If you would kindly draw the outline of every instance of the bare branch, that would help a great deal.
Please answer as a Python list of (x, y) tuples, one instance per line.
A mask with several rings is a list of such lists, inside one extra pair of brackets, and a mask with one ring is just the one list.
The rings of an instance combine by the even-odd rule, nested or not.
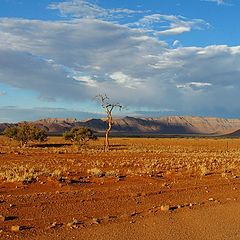
[(113, 123), (112, 112), (115, 109), (113, 108), (118, 108), (119, 112), (120, 111), (124, 108), (123, 107), (120, 103), (111, 103), (109, 98), (105, 93), (104, 95), (100, 94), (95, 97), (95, 99), (99, 102), (106, 113), (107, 115), (107, 120), (108, 126), (106, 130), (105, 139), (105, 151), (108, 150), (109, 146), (109, 137), (108, 137), (110, 132), (112, 128)]

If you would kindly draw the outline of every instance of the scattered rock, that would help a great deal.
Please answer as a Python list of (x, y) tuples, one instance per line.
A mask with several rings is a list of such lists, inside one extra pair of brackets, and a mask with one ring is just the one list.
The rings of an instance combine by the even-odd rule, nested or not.
[(11, 227), (11, 231), (16, 232), (18, 232), (23, 229), (20, 227), (22, 226), (16, 225)]
[(73, 221), (68, 223), (67, 222), (67, 227), (74, 229), (78, 228), (78, 225), (82, 224), (81, 223), (81, 222), (74, 218), (73, 217)]
[(100, 219), (98, 218), (93, 218), (92, 221), (93, 224), (100, 224)]
[(214, 198), (210, 198), (207, 200), (211, 201), (214, 201)]
[(58, 222), (53, 222), (50, 226), (49, 228), (55, 228), (60, 225), (56, 223)]
[(162, 205), (160, 208), (161, 211), (169, 211), (170, 210), (170, 206), (168, 205)]
[(107, 221), (112, 221), (118, 217), (116, 216), (107, 216), (103, 218)]
[(132, 217), (138, 214), (137, 213), (136, 211), (133, 212), (129, 215)]

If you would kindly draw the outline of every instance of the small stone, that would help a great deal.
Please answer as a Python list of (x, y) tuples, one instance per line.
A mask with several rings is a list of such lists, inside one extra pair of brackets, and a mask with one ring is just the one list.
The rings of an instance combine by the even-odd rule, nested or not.
[(0, 216), (0, 221), (5, 221), (6, 220), (5, 216), (1, 215)]
[(99, 224), (100, 223), (100, 219), (96, 218), (93, 218), (92, 220), (93, 224)]
[(73, 229), (79, 228), (78, 227), (78, 225), (82, 223), (81, 222), (74, 218), (73, 217), (73, 221), (68, 223), (67, 222), (67, 226)]
[(207, 200), (211, 201), (214, 201), (214, 198), (210, 198)]
[(170, 206), (168, 205), (163, 205), (160, 207), (161, 211), (169, 211), (170, 210)]
[(17, 225), (11, 227), (11, 231), (15, 232), (19, 232), (21, 230), (21, 226)]
[(138, 214), (137, 213), (136, 211), (133, 212), (129, 215), (132, 217)]
[(55, 228), (57, 226), (57, 222), (53, 222), (50, 227), (51, 228)]

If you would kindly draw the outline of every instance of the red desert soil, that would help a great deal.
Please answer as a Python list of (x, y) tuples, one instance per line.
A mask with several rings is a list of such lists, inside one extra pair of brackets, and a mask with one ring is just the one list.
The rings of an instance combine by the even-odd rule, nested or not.
[(111, 139), (112, 147), (108, 153), (102, 152), (102, 139), (92, 143), (85, 149), (80, 150), (64, 143), (61, 138), (50, 138), (49, 142), (39, 145), (21, 149), (1, 136), (0, 141), (0, 193), (0, 240), (15, 239), (29, 240), (82, 239), (189, 239), (240, 239), (240, 140), (232, 139)]

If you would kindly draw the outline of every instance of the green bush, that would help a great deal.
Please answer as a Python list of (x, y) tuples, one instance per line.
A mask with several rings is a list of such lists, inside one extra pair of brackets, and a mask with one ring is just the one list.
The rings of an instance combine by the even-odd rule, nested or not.
[(42, 142), (46, 140), (47, 138), (45, 131), (32, 124), (28, 123), (22, 123), (18, 125), (18, 126), (6, 128), (4, 131), (4, 135), (19, 142), (21, 147), (25, 146), (30, 141), (37, 141)]
[(85, 144), (90, 140), (95, 140), (97, 139), (92, 130), (88, 128), (84, 127), (74, 127), (69, 131), (64, 133), (63, 136), (65, 140), (69, 140), (81, 146)]

